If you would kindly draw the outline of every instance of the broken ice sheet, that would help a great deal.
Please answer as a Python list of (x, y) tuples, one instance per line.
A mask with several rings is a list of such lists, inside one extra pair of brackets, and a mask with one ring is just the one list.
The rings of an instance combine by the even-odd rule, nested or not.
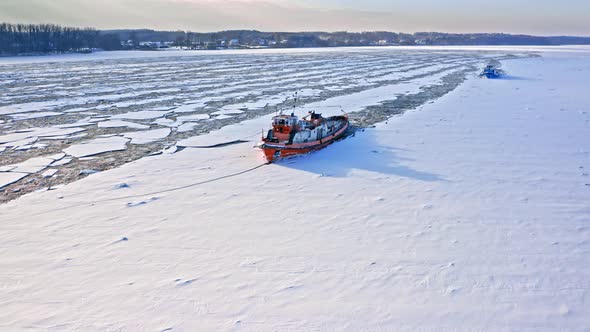
[(54, 162), (49, 166), (60, 166), (65, 165), (69, 163), (74, 159), (72, 158), (65, 158), (61, 159)]
[(38, 118), (56, 116), (61, 115), (64, 113), (52, 112), (33, 112), (29, 113), (21, 113), (9, 115), (14, 119), (17, 120), (22, 120), (33, 119)]
[(63, 158), (63, 153), (58, 155), (37, 157), (29, 159), (17, 164), (9, 165), (2, 167), (5, 169), (9, 169), (10, 172), (19, 173), (35, 173), (43, 170), (56, 160)]
[(45, 171), (40, 175), (43, 176), (45, 178), (49, 178), (55, 175), (58, 171), (57, 169), (49, 169)]
[(118, 136), (114, 136), (110, 137), (98, 138), (93, 140), (78, 144), (72, 145), (63, 151), (67, 154), (78, 158), (83, 157), (91, 156), (103, 153), (105, 152), (125, 150), (128, 139)]
[(159, 129), (141, 131), (124, 133), (123, 136), (130, 139), (132, 144), (145, 144), (149, 143), (165, 138), (170, 134), (171, 130), (170, 128), (163, 128)]
[(155, 111), (151, 110), (153, 111), (142, 111), (130, 112), (122, 114), (118, 114), (111, 117), (111, 119), (121, 119), (142, 120), (153, 119), (160, 118), (166, 115), (171, 113), (171, 111)]
[(194, 127), (198, 126), (198, 124), (197, 123), (193, 123), (189, 122), (190, 123), (185, 123), (179, 126), (178, 125), (177, 132), (181, 133), (184, 132), (188, 132), (194, 129)]
[(221, 110), (211, 113), (213, 115), (232, 115), (244, 113), (244, 110), (238, 109), (224, 109), (226, 110)]
[(195, 114), (191, 115), (181, 116), (177, 117), (177, 121), (187, 122), (204, 120), (208, 119), (211, 117), (207, 114)]
[[(36, 141), (38, 137), (48, 137), (69, 135), (81, 132), (87, 129), (78, 127), (71, 128), (61, 128), (57, 127), (33, 128), (21, 131), (17, 131), (0, 136), (0, 145), (2, 142), (6, 146), (20, 146), (24, 145), (31, 144)], [(24, 144), (23, 142), (29, 142)]]
[(24, 173), (3, 172), (0, 172), (0, 189), (5, 187), (20, 180), (21, 179), (29, 175), (30, 174)]
[(99, 128), (113, 128), (126, 127), (134, 129), (145, 129), (149, 128), (149, 126), (121, 120), (106, 120), (108, 121), (99, 122), (98, 125)]
[(214, 118), (209, 119), (211, 120), (220, 120), (232, 118), (232, 116), (227, 115), (223, 114), (221, 115), (220, 115)]

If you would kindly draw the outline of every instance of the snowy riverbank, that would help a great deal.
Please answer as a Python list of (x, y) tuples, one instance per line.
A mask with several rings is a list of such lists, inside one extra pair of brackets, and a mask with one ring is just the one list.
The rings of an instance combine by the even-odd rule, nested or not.
[[(590, 271), (590, 152), (590, 52), (543, 52), (543, 57), (503, 62), (509, 79), (483, 80), (474, 77), (442, 98), (308, 156), (261, 167), (263, 156), (248, 143), (207, 150), (190, 147), (175, 154), (144, 158), (50, 191), (30, 194), (0, 206), (1, 277), (0, 329), (112, 331), (153, 330), (191, 331), (196, 330), (433, 330), (512, 330), (525, 331), (590, 329)], [(240, 138), (269, 119), (260, 118), (233, 125)], [(204, 141), (228, 135), (222, 132), (203, 136)]]

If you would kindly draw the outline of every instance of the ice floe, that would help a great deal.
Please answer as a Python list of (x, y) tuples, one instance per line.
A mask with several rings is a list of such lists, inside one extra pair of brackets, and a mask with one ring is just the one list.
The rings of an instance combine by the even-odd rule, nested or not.
[(89, 120), (91, 120), (91, 117), (87, 117), (87, 118), (82, 119), (72, 123), (66, 124), (57, 125), (54, 127), (61, 128), (66, 128), (83, 127), (93, 125), (95, 124)]
[(65, 165), (69, 163), (74, 159), (72, 158), (62, 158), (64, 159), (57, 160), (50, 164), (50, 166), (55, 167)]
[(186, 122), (188, 123), (184, 123), (176, 128), (177, 132), (188, 132), (192, 130), (197, 126), (198, 126), (198, 123), (190, 122)]
[(63, 113), (55, 112), (32, 112), (30, 113), (22, 113), (12, 114), (10, 115), (13, 119), (18, 120), (25, 120), (38, 118), (49, 117), (60, 115), (64, 114)]
[(190, 122), (195, 121), (206, 120), (210, 118), (211, 117), (207, 114), (193, 114), (191, 115), (179, 116), (177, 117), (177, 121), (184, 122)]
[(42, 177), (47, 178), (53, 177), (59, 170), (57, 169), (49, 169), (45, 171), (41, 174)]
[(98, 123), (98, 127), (101, 128), (118, 128), (125, 127), (135, 129), (145, 129), (149, 128), (149, 126), (121, 120), (106, 120), (108, 121), (103, 121)]
[(159, 118), (171, 113), (171, 111), (159, 111), (149, 110), (147, 111), (143, 111), (131, 112), (120, 114), (114, 115), (110, 118), (113, 119), (120, 119), (141, 120), (145, 120)]
[(123, 136), (131, 140), (131, 144), (145, 144), (149, 143), (165, 138), (170, 134), (171, 130), (170, 128), (161, 128), (159, 129), (141, 131), (125, 133), (124, 132)]
[(24, 161), (20, 163), (4, 166), (0, 170), (0, 171), (18, 173), (26, 173), (28, 174), (40, 172), (46, 168), (51, 164), (57, 160), (63, 158), (64, 154), (58, 154), (58, 155), (35, 157)]
[(232, 118), (232, 116), (224, 114), (222, 114), (210, 119), (211, 120), (220, 120)]
[(245, 110), (239, 109), (226, 109), (217, 111), (211, 113), (211, 115), (234, 115), (244, 113)]
[[(19, 146), (23, 145), (30, 144), (35, 141), (39, 137), (49, 137), (58, 136), (69, 135), (81, 132), (87, 130), (84, 128), (69, 128), (49, 127), (44, 128), (33, 128), (22, 131), (13, 132), (0, 136), (0, 144), (3, 144), (7, 146)], [(27, 141), (29, 143), (22, 144)]]
[(29, 175), (30, 174), (24, 173), (3, 172), (0, 172), (0, 189), (1, 189), (11, 184), (16, 182)]
[(196, 111), (197, 109), (205, 107), (207, 105), (203, 102), (200, 102), (196, 103), (191, 103), (187, 104), (177, 107), (172, 110), (176, 113), (188, 113)]
[(73, 145), (64, 150), (65, 153), (78, 158), (83, 157), (91, 156), (107, 152), (114, 151), (120, 151), (126, 149), (126, 145), (129, 140), (126, 138), (118, 136), (114, 136), (112, 137), (108, 137), (98, 138), (85, 142), (78, 144)]

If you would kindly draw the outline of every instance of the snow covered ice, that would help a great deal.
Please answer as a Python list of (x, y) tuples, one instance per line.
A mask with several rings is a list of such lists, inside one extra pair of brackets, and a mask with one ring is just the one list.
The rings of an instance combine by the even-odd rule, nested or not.
[[(107, 121), (126, 121), (151, 127), (147, 129), (86, 127), (89, 135), (47, 152), (47, 159), (26, 169), (48, 175), (60, 167), (51, 180), (90, 155), (89, 163), (133, 153), (145, 144), (156, 144), (150, 152), (171, 148), (174, 152), (139, 158), (48, 191), (30, 193), (0, 205), (0, 241), (2, 248), (0, 282), (0, 329), (67, 330), (172, 330), (350, 330), (415, 331), (420, 330), (553, 331), (590, 329), (590, 254), (590, 95), (590, 48), (563, 48), (405, 49), (349, 49), (340, 60), (328, 60), (329, 51), (287, 51), (223, 56), (238, 62), (229, 65), (210, 55), (187, 57), (173, 55), (149, 60), (189, 67), (192, 61), (207, 61), (210, 68), (235, 70), (266, 57), (265, 65), (282, 69), (281, 84), (271, 83), (263, 70), (243, 82), (206, 74), (190, 84), (207, 88), (170, 93), (167, 100), (124, 109), (87, 107)], [(253, 100), (269, 99), (290, 84), (310, 88), (310, 72), (323, 80), (311, 98), (301, 101), (319, 108), (335, 97), (351, 115), (368, 118), (372, 110), (388, 117), (323, 150), (301, 157), (267, 165), (253, 145), (274, 114)], [(501, 58), (508, 79), (483, 81), (476, 75), (489, 57)], [(121, 72), (146, 58), (108, 59), (93, 66), (63, 60), (59, 66), (81, 65), (80, 75), (115, 62)], [(1, 124), (3, 142), (30, 139), (17, 120)], [(394, 116), (381, 103), (389, 101), (407, 102), (410, 95), (420, 99), (420, 105)], [(139, 87), (119, 92), (115, 86), (89, 85), (98, 94), (135, 94), (121, 101), (137, 99)], [(42, 125), (64, 125), (59, 116), (28, 119), (33, 132), (45, 133)], [(171, 81), (155, 75), (152, 83), (137, 79), (148, 90), (176, 88)], [(466, 81), (456, 80), (457, 88), (439, 93), (450, 82), (440, 70), (465, 73)], [(408, 81), (374, 83), (378, 75), (392, 75), (397, 69)], [(207, 95), (222, 98), (226, 101), (182, 107)], [(240, 109), (242, 105), (256, 105), (218, 121), (214, 113)], [(5, 105), (29, 98), (11, 93), (0, 95)], [(28, 181), (5, 169), (0, 182)], [(29, 107), (2, 107), (7, 120)], [(250, 137), (249, 142), (214, 148), (198, 148)], [(39, 111), (63, 113), (68, 106), (45, 106)], [(176, 132), (185, 121), (197, 125), (194, 131)], [(306, 72), (288, 72), (292, 65), (308, 64)], [(87, 121), (88, 115), (79, 115), (66, 122)], [(185, 119), (171, 115), (180, 106)], [(150, 101), (167, 93), (148, 93)], [(11, 145), (0, 156), (13, 156)], [(48, 84), (43, 78), (28, 84)], [(152, 111), (130, 117), (133, 111)], [(30, 62), (23, 67), (46, 66)], [(340, 110), (326, 107), (326, 114)]]
[[(399, 96), (412, 96), (441, 85), (446, 86), (445, 79), (457, 76), (456, 80), (462, 80), (466, 72), (474, 70), (491, 58), (503, 59), (529, 56), (529, 50), (474, 50), (470, 52), (446, 50), (414, 49), (339, 48), (320, 50), (272, 50), (213, 52), (184, 52), (180, 51), (150, 52), (151, 56), (130, 52), (110, 52), (81, 56), (10, 58), (0, 59), (0, 121), (0, 166), (47, 153), (76, 151), (92, 142), (114, 136), (134, 138), (131, 143), (116, 149), (93, 149), (93, 154), (101, 154), (101, 159), (87, 160), (75, 159), (66, 166), (62, 166), (59, 175), (50, 179), (53, 185), (79, 180), (77, 169), (87, 168), (106, 170), (168, 148), (176, 143), (234, 124), (271, 114), (293, 105), (293, 95), (297, 93), (299, 106), (316, 108), (325, 113), (341, 111), (332, 106), (337, 103), (351, 113), (359, 113), (359, 120), (368, 126), (381, 119), (364, 120), (365, 107), (394, 100)], [(0, 203), (48, 185), (38, 173), (0, 188)], [(371, 114), (379, 113), (372, 109)]]

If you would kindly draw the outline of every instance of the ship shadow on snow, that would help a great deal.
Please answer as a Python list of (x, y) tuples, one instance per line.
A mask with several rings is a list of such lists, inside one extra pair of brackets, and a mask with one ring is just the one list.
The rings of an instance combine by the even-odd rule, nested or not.
[(353, 170), (361, 170), (399, 177), (431, 182), (440, 181), (446, 181), (440, 175), (410, 168), (402, 163), (413, 160), (402, 157), (399, 154), (410, 150), (379, 144), (375, 138), (376, 133), (374, 129), (358, 130), (356, 133), (321, 150), (305, 155), (279, 161), (276, 165), (287, 167), (324, 176), (345, 177)]
[(523, 81), (534, 81), (538, 79), (519, 76), (509, 75), (503, 75), (498, 78), (495, 78), (495, 80), (506, 80)]

